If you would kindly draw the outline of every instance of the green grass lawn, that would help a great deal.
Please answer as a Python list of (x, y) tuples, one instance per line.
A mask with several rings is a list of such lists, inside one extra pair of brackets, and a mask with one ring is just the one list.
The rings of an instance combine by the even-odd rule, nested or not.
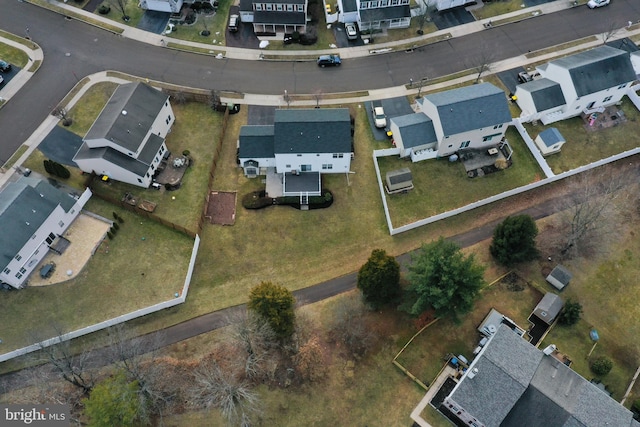
[(94, 198), (86, 205), (85, 209), (111, 219), (114, 210), (125, 220), (114, 239), (104, 242), (77, 277), (64, 283), (41, 287), (30, 287), (17, 291), (4, 292), (0, 301), (0, 323), (4, 325), (1, 332), (3, 353), (32, 343), (32, 336), (49, 337), (56, 334), (51, 325), (59, 325), (67, 332), (141, 308), (173, 298), (174, 293), (182, 289), (193, 244), (193, 240), (151, 221), (143, 220), (127, 211), (115, 208)]
[(550, 127), (556, 127), (564, 137), (567, 142), (561, 147), (561, 152), (545, 158), (555, 174), (561, 173), (622, 152), (640, 146), (640, 114), (628, 98), (624, 96), (621, 108), (627, 117), (627, 122), (610, 128), (593, 131), (586, 130), (580, 116), (545, 126), (541, 124), (534, 126), (530, 124), (524, 124), (531, 137), (535, 139), (540, 132)]
[(541, 175), (538, 165), (515, 129), (511, 126), (505, 135), (514, 150), (512, 166), (503, 171), (476, 178), (468, 178), (461, 162), (452, 163), (445, 159), (430, 160), (414, 163), (394, 156), (378, 158), (382, 179), (385, 180), (386, 172), (408, 166), (412, 173), (414, 189), (405, 194), (385, 195), (394, 227), (403, 225), (460, 207), (510, 189), (519, 187), (540, 179)]
[[(3, 43), (0, 43), (0, 59), (1, 59), (18, 67), (23, 68), (27, 64), (28, 60), (27, 54), (23, 51)], [(6, 37), (10, 34), (0, 31), (0, 35)], [(24, 42), (24, 40), (19, 38), (15, 41)], [(17, 39), (14, 37), (8, 37), (12, 39)]]

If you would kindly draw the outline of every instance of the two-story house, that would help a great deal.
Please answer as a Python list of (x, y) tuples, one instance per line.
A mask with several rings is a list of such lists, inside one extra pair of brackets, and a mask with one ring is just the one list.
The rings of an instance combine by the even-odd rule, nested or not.
[(302, 33), (306, 32), (308, 0), (240, 0), (240, 17), (242, 22), (253, 24), (254, 32), (258, 35), (266, 34), (275, 36), (283, 39), (285, 34), (291, 34), (295, 32)]
[(490, 83), (483, 83), (426, 95), (418, 101), (419, 112), (404, 116), (395, 117), (390, 120), (390, 127), (396, 147), (400, 150), (400, 157), (410, 157), (415, 161), (431, 158), (448, 156), (464, 149), (481, 149), (496, 146), (503, 138), (508, 127), (512, 120), (505, 92)]
[(542, 78), (516, 86), (517, 105), (522, 109), (521, 119), (525, 121), (540, 120), (543, 124), (547, 124), (577, 116), (583, 113), (600, 112), (607, 106), (615, 104), (622, 99), (631, 83), (636, 80), (636, 75), (628, 52), (607, 45), (551, 61), (536, 68)]
[(92, 195), (88, 188), (77, 200), (70, 195), (54, 187), (45, 181), (34, 178), (21, 177), (18, 181), (8, 184), (0, 193), (0, 235), (2, 239), (0, 246), (0, 283), (16, 288), (22, 288), (31, 272), (35, 269), (51, 248), (53, 248), (80, 213), (83, 207)]
[[(238, 154), (239, 163), (247, 177), (254, 177), (267, 174), (270, 168), (282, 176), (283, 195), (298, 195), (302, 190), (292, 185), (294, 181), (301, 181), (303, 177), (314, 184), (313, 188), (303, 190), (311, 195), (319, 195), (321, 190), (319, 185), (321, 173), (348, 173), (353, 151), (349, 110), (345, 108), (333, 109), (276, 109), (273, 125), (248, 125), (241, 128), (239, 139)], [(287, 187), (288, 182), (292, 187)]]
[(382, 29), (405, 28), (409, 28), (411, 19), (410, 0), (358, 0), (358, 25), (361, 31)]
[(111, 179), (146, 188), (150, 186), (158, 165), (168, 152), (164, 141), (176, 118), (170, 104), (168, 95), (143, 83), (136, 82), (121, 85), (117, 88), (84, 138), (83, 143), (72, 160), (85, 172), (107, 176)]

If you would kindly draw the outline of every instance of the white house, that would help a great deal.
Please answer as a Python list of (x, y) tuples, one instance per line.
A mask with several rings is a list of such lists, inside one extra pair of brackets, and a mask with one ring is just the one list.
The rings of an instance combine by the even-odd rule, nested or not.
[[(270, 168), (283, 175), (284, 195), (295, 195), (307, 190), (293, 185), (294, 181), (307, 180), (309, 184), (313, 183), (313, 191), (309, 190), (309, 195), (320, 194), (319, 182), (321, 173), (349, 173), (352, 151), (351, 125), (349, 111), (346, 107), (334, 109), (276, 109), (273, 125), (248, 125), (241, 128), (238, 146), (238, 161), (247, 177), (254, 177), (267, 174)], [(287, 188), (287, 182), (291, 187)]]
[(605, 107), (619, 102), (632, 82), (636, 80), (636, 75), (628, 52), (605, 45), (596, 48), (552, 61), (536, 68), (542, 78), (516, 86), (517, 103), (522, 110), (521, 117), (525, 120), (541, 120), (544, 125), (591, 112), (602, 111)]
[(99, 175), (105, 175), (115, 180), (146, 188), (150, 186), (158, 165), (168, 152), (165, 143), (165, 139), (176, 119), (169, 101), (169, 96), (143, 83), (137, 82), (122, 85), (118, 87), (88, 132), (73, 159), (80, 169), (88, 173), (94, 172)]
[(428, 116), (423, 113), (415, 113), (391, 118), (389, 122), (389, 128), (393, 136), (393, 143), (400, 151), (400, 157), (407, 157), (424, 150), (429, 150), (436, 153), (438, 146), (438, 140), (435, 133), (433, 122)]
[(543, 131), (539, 133), (535, 140), (536, 145), (540, 151), (544, 156), (556, 153), (560, 151), (562, 146), (566, 142), (564, 138), (557, 128), (552, 127)]
[(92, 192), (88, 189), (77, 199), (42, 180), (34, 178), (21, 177), (17, 182), (9, 183), (0, 193), (0, 235), (2, 239), (0, 246), (0, 283), (16, 288), (22, 288), (30, 274), (50, 250), (54, 250), (63, 242), (69, 243), (62, 236), (80, 213), (83, 207), (91, 196)]

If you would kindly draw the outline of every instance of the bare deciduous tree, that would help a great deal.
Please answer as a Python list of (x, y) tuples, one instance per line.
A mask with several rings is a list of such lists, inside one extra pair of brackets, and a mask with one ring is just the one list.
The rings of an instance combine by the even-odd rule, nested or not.
[(606, 236), (613, 237), (617, 234), (620, 224), (620, 214), (626, 210), (631, 200), (624, 189), (628, 181), (628, 177), (626, 173), (618, 171), (613, 172), (609, 169), (603, 170), (596, 169), (580, 174), (573, 183), (570, 194), (564, 199), (563, 206), (562, 223), (564, 227), (564, 242), (561, 246), (561, 253), (566, 256), (572, 256), (587, 251), (604, 247), (602, 238)]
[(614, 21), (608, 21), (606, 24), (606, 29), (600, 34), (600, 38), (602, 39), (603, 44), (606, 44), (609, 40), (613, 38), (619, 33), (621, 29), (619, 25)]
[(122, 16), (122, 18), (125, 22), (129, 21), (130, 17), (128, 16), (126, 12), (126, 8), (128, 1), (129, 0), (110, 0), (110, 2), (117, 10), (121, 12)]
[(238, 348), (242, 354), (237, 360), (245, 376), (251, 380), (266, 376), (275, 369), (271, 363), (276, 362), (277, 358), (274, 354), (277, 348), (278, 339), (275, 333), (266, 320), (256, 315), (255, 313), (248, 311), (235, 320), (230, 331), (231, 340)]
[(351, 352), (353, 356), (360, 357), (366, 354), (375, 341), (375, 336), (366, 323), (364, 316), (366, 312), (366, 308), (358, 296), (352, 295), (343, 298), (339, 300), (333, 309), (333, 320), (332, 331), (335, 337)]
[(315, 381), (323, 378), (327, 372), (327, 367), (324, 362), (323, 350), (317, 337), (313, 337), (308, 341), (300, 346), (300, 349), (294, 358), (295, 365), (298, 372), (302, 379), (310, 381)]
[(474, 84), (479, 83), (482, 76), (492, 70), (493, 64), (495, 60), (495, 51), (487, 47), (483, 47), (479, 49), (477, 56), (471, 58), (467, 66), (476, 73), (476, 78)]
[(416, 32), (421, 35), (424, 33), (424, 27), (426, 23), (431, 21), (431, 15), (435, 10), (436, 0), (421, 0), (420, 5), (420, 15), (417, 16), (418, 20), (419, 28)]
[(243, 427), (249, 427), (253, 418), (260, 414), (260, 401), (258, 396), (251, 388), (248, 383), (240, 380), (231, 372), (223, 370), (214, 360), (202, 363), (194, 372), (194, 383), (191, 391), (192, 402), (199, 407), (206, 408), (216, 407), (220, 409), (224, 418), (228, 421), (229, 425), (239, 425)]
[(53, 109), (51, 114), (56, 117), (62, 120), (64, 126), (70, 126), (72, 123), (72, 119), (68, 116), (68, 112), (65, 107), (59, 105)]

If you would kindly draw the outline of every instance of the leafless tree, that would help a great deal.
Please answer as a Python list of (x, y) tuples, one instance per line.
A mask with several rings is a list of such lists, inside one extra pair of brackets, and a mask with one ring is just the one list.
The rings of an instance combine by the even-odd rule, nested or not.
[(417, 16), (418, 20), (419, 28), (417, 31), (418, 34), (422, 35), (424, 31), (424, 27), (426, 23), (431, 21), (431, 15), (435, 10), (436, 0), (421, 0), (420, 5), (421, 15)]
[(491, 71), (496, 58), (495, 51), (485, 46), (480, 48), (477, 55), (471, 58), (467, 66), (476, 73), (476, 78), (474, 84), (479, 83), (482, 76), (487, 73)]
[(323, 94), (323, 91), (320, 89), (317, 90), (313, 92), (315, 93), (313, 95), (315, 99), (316, 103), (315, 109), (316, 108), (320, 108), (320, 102), (322, 98)]
[(303, 380), (312, 381), (316, 381), (321, 379), (326, 375), (328, 368), (325, 363), (324, 360), (323, 350), (317, 337), (314, 337), (301, 345), (299, 351), (294, 358), (296, 369)]
[(222, 369), (215, 360), (210, 360), (202, 363), (194, 372), (194, 382), (191, 392), (192, 401), (197, 407), (208, 408), (215, 407), (220, 409), (224, 417), (230, 425), (239, 425), (243, 427), (249, 427), (252, 423), (252, 419), (260, 414), (260, 401), (258, 396), (247, 382), (241, 381), (231, 372)]
[(72, 123), (72, 119), (68, 116), (68, 112), (64, 106), (58, 105), (53, 110), (51, 114), (56, 117), (62, 120), (64, 126), (70, 126)]
[(620, 27), (615, 21), (609, 20), (606, 24), (606, 29), (600, 34), (600, 38), (602, 39), (603, 44), (606, 44), (609, 40), (613, 38), (619, 33), (621, 29)]
[(40, 350), (39, 354), (44, 358), (44, 361), (50, 364), (54, 372), (58, 374), (61, 378), (79, 388), (86, 394), (90, 392), (94, 384), (94, 378), (92, 370), (93, 366), (88, 351), (81, 351), (75, 354), (72, 350), (70, 340), (64, 340), (64, 333), (61, 327), (54, 325), (53, 328), (56, 332), (53, 340), (54, 344), (49, 346), (43, 345), (44, 339), (38, 337), (34, 333), (33, 337)]
[(266, 376), (275, 370), (273, 363), (276, 363), (278, 358), (276, 354), (278, 343), (277, 336), (266, 320), (249, 311), (240, 315), (233, 323), (230, 333), (231, 340), (236, 345), (239, 350), (240, 356), (236, 359), (245, 376), (251, 380)]
[[(109, 328), (108, 332), (109, 352), (109, 358), (112, 363), (123, 370), (127, 375), (130, 381), (137, 380), (141, 397), (146, 403), (140, 407), (155, 414), (161, 413), (167, 401), (171, 396), (164, 392), (165, 388), (159, 383), (164, 380), (163, 367), (154, 362), (156, 358), (156, 350), (161, 347), (162, 337), (162, 331), (142, 336), (134, 336), (133, 332), (124, 324), (119, 324)], [(148, 420), (152, 414), (148, 412), (141, 414), (141, 419)]]
[(353, 356), (360, 357), (366, 354), (375, 341), (375, 335), (368, 326), (365, 321), (366, 307), (358, 296), (354, 294), (340, 299), (333, 308), (333, 317), (332, 332), (336, 339), (344, 344), (347, 350), (351, 352)]
[(122, 19), (126, 22), (128, 22), (130, 18), (127, 14), (126, 11), (128, 0), (110, 0), (110, 2), (116, 9), (120, 11), (122, 15)]
[(621, 224), (620, 215), (626, 211), (631, 200), (625, 188), (629, 178), (628, 173), (600, 168), (583, 173), (576, 177), (571, 186), (571, 190), (563, 203), (562, 223), (564, 230), (564, 242), (561, 246), (561, 253), (565, 256), (574, 256), (582, 252), (604, 247), (603, 242), (603, 237), (608, 236), (613, 238), (617, 234)]

